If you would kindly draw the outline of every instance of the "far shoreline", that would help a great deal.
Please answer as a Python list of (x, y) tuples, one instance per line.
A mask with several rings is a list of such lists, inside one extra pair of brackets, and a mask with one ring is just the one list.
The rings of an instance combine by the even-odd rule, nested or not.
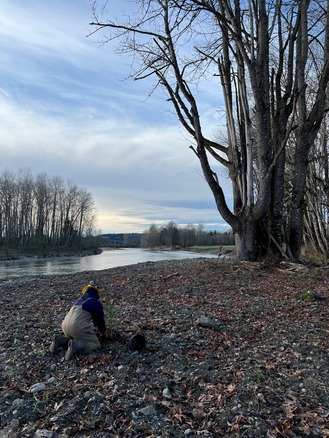
[(71, 249), (66, 248), (61, 250), (61, 249), (48, 248), (46, 249), (36, 249), (28, 250), (30, 249), (22, 250), (16, 249), (0, 250), (0, 262), (3, 261), (20, 260), (33, 258), (37, 259), (41, 259), (61, 257), (84, 257), (84, 256), (101, 254), (102, 250), (101, 248)]
[[(95, 247), (86, 249), (76, 248), (70, 248), (56, 249), (52, 248), (32, 249), (26, 249), (22, 250), (16, 249), (0, 250), (0, 262), (5, 261), (11, 261), (29, 259), (47, 259), (63, 257), (82, 257), (101, 254), (105, 250), (119, 250), (126, 249), (123, 247)], [(175, 246), (177, 247), (165, 247), (143, 248), (139, 247), (139, 249), (144, 249), (150, 251), (183, 251), (203, 254), (204, 253), (213, 254), (220, 256), (226, 256), (233, 255), (234, 251), (234, 247), (218, 246), (210, 247), (212, 246), (197, 246), (184, 248)]]

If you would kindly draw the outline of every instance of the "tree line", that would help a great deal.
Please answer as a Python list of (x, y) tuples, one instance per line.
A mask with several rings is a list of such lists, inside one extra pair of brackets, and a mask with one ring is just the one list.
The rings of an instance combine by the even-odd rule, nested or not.
[(101, 235), (101, 244), (113, 247), (141, 247), (145, 248), (170, 247), (189, 248), (193, 246), (217, 246), (234, 245), (234, 239), (231, 232), (222, 232), (205, 230), (203, 223), (196, 226), (189, 224), (183, 227), (177, 225), (174, 221), (170, 221), (167, 225), (157, 227), (154, 223), (146, 230), (142, 233), (110, 233)]
[(221, 233), (216, 231), (209, 231), (205, 230), (203, 225), (199, 224), (197, 227), (189, 224), (184, 227), (179, 227), (174, 221), (170, 221), (166, 226), (157, 227), (156, 225), (151, 225), (148, 231), (146, 231), (142, 234), (141, 241), (141, 247), (151, 248), (164, 246), (169, 247), (176, 247), (188, 248), (194, 246), (211, 246), (234, 245), (234, 239), (232, 233), (228, 232)]
[(95, 219), (95, 210), (93, 197), (86, 189), (82, 188), (71, 182), (65, 183), (61, 177), (56, 176), (50, 177), (43, 173), (33, 176), (29, 170), (24, 169), (15, 174), (7, 169), (0, 174), (0, 245), (1, 249), (18, 248), (71, 247), (81, 247), (85, 243), (85, 239), (92, 235)]

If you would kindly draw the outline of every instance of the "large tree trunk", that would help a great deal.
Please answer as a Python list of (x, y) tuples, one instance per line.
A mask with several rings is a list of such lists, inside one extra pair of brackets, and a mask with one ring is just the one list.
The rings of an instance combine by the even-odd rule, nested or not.
[(262, 222), (254, 219), (250, 215), (245, 215), (243, 220), (240, 221), (239, 228), (234, 234), (237, 258), (241, 261), (258, 261), (263, 259), (268, 256), (269, 246), (269, 237), (265, 227), (264, 227)]
[(304, 216), (306, 204), (305, 197), (306, 178), (308, 166), (308, 157), (309, 143), (308, 138), (304, 140), (300, 139), (300, 147), (297, 148), (295, 160), (293, 182), (292, 197), (291, 201), (290, 218), (289, 245), (293, 258), (297, 260), (299, 258), (303, 241), (304, 223)]

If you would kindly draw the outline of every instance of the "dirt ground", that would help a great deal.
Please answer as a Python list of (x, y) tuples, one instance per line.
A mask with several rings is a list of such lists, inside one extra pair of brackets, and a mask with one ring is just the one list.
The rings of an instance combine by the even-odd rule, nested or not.
[[(0, 438), (23, 437), (53, 438), (66, 437), (132, 437), (136, 438), (179, 437), (329, 437), (329, 269), (283, 263), (271, 266), (199, 258), (194, 260), (150, 262), (107, 270), (55, 276), (28, 277), (0, 282), (1, 329), (0, 344)], [(77, 357), (66, 363), (62, 353), (50, 355), (49, 347), (53, 333), (60, 333), (60, 324), (70, 306), (90, 279), (96, 279), (102, 291), (106, 307), (110, 303), (115, 313), (112, 336), (103, 342), (103, 348), (95, 354)], [(142, 333), (146, 339), (146, 348), (140, 353), (132, 352), (126, 343), (135, 333)]]

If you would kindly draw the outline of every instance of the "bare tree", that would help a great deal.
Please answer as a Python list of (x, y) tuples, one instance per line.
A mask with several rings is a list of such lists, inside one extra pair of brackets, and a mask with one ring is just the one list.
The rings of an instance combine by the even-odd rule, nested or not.
[(37, 175), (34, 186), (35, 212), (34, 222), (35, 226), (35, 242), (37, 246), (48, 245), (47, 232), (47, 224), (49, 219), (50, 209), (49, 182), (49, 179), (45, 172)]
[(310, 163), (308, 173), (306, 185), (306, 194), (305, 198), (306, 202), (305, 223), (305, 240), (308, 246), (312, 251), (315, 256), (319, 256), (323, 259), (329, 259), (329, 168), (328, 135), (327, 116), (325, 121), (321, 127), (321, 134), (313, 146), (309, 159)]
[(93, 229), (95, 219), (94, 214), (94, 200), (91, 194), (85, 189), (80, 189), (78, 197), (79, 213), (77, 220), (78, 228), (78, 244), (81, 245), (81, 239), (83, 235), (85, 230)]
[(50, 245), (56, 246), (72, 244), (80, 245), (83, 237), (92, 235), (95, 222), (95, 209), (93, 197), (86, 189), (81, 189), (71, 182), (66, 188), (61, 177), (49, 177), (45, 174), (39, 174), (34, 178), (29, 170), (21, 169), (17, 175), (7, 170), (0, 174), (0, 243), (4, 249), (30, 246), (43, 247)]
[(160, 233), (158, 229), (155, 224), (152, 224), (147, 231), (144, 232), (142, 237), (141, 246), (146, 247), (154, 248), (159, 246), (161, 245), (160, 240)]
[(166, 226), (161, 227), (160, 235), (160, 239), (162, 244), (168, 247), (174, 246), (179, 244), (178, 236), (178, 232), (176, 223), (173, 221), (169, 221), (166, 225)]
[[(326, 95), (329, 76), (329, 39), (328, 0), (271, 1), (259, 0), (252, 1), (236, 0), (142, 0), (136, 2), (139, 6), (139, 14), (101, 20), (97, 14), (101, 10), (94, 1), (94, 31), (108, 30), (105, 41), (119, 40), (119, 53), (131, 52), (139, 62), (133, 77), (137, 80), (155, 76), (155, 87), (160, 86), (165, 89), (181, 123), (194, 141), (191, 147), (199, 161), (205, 178), (213, 194), (218, 211), (233, 230), (238, 256), (241, 260), (257, 260), (274, 252), (293, 259), (299, 259), (303, 239), (306, 179), (309, 164), (308, 155), (319, 131), (326, 107)], [(224, 142), (205, 136), (200, 102), (202, 97), (197, 87), (207, 81), (211, 87), (217, 77), (220, 82), (225, 100), (227, 135)], [(211, 165), (210, 156), (227, 169), (232, 182), (233, 208), (229, 206), (218, 176)], [(292, 179), (287, 185), (286, 150), (288, 143), (293, 150)], [(289, 198), (290, 205), (284, 203)]]
[(54, 176), (50, 181), (50, 188), (52, 196), (51, 195), (52, 200), (51, 201), (52, 205), (51, 210), (51, 223), (49, 239), (51, 245), (58, 245), (60, 241), (61, 232), (63, 224), (62, 218), (63, 214), (61, 206), (62, 206), (61, 202), (63, 198), (64, 192), (65, 191), (63, 178)]
[(1, 240), (3, 248), (7, 249), (11, 244), (16, 235), (15, 232), (17, 225), (18, 218), (17, 217), (17, 182), (14, 174), (6, 169), (0, 177), (0, 212), (1, 234)]
[(32, 238), (34, 230), (33, 225), (33, 210), (34, 204), (33, 200), (34, 182), (34, 178), (30, 170), (26, 169), (20, 169), (18, 176), (18, 185), (19, 207), (19, 222), (18, 226), (17, 235), (19, 246), (23, 247), (28, 245)]

